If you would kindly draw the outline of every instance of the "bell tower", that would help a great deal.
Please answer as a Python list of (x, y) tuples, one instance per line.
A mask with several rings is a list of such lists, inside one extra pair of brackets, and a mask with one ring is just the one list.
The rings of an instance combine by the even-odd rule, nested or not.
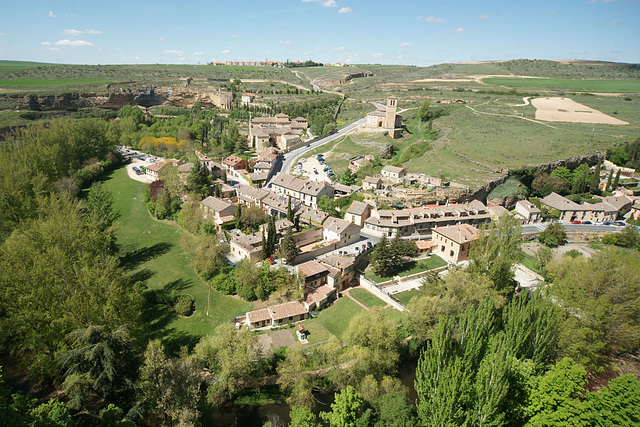
[(387, 97), (387, 105), (385, 121), (384, 127), (390, 129), (395, 129), (395, 123), (397, 111), (397, 99), (395, 96)]

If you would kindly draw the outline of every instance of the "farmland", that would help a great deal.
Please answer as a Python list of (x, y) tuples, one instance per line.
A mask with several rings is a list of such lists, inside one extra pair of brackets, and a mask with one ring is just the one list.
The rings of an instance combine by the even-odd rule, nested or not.
[(640, 93), (640, 81), (634, 80), (608, 80), (600, 79), (596, 80), (592, 79), (586, 80), (554, 79), (540, 78), (501, 78), (491, 77), (481, 79), (482, 83), (495, 86), (503, 86), (513, 88), (542, 89), (563, 90), (604, 93)]

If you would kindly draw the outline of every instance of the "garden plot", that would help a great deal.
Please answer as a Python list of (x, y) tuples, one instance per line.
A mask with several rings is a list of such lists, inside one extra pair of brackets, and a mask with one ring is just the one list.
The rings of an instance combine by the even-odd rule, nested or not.
[(568, 98), (552, 97), (547, 98), (535, 98), (530, 101), (536, 109), (535, 118), (538, 120), (560, 122), (584, 123), (603, 124), (624, 125), (629, 123), (610, 116), (587, 106), (574, 101)]

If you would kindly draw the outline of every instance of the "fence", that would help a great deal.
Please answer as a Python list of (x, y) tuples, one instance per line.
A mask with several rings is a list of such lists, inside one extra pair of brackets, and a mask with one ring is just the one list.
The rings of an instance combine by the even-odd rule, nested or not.
[(360, 277), (360, 286), (366, 289), (374, 295), (386, 302), (401, 312), (405, 310), (405, 307), (398, 301), (390, 295), (378, 287), (375, 282), (373, 282), (368, 279), (362, 274)]

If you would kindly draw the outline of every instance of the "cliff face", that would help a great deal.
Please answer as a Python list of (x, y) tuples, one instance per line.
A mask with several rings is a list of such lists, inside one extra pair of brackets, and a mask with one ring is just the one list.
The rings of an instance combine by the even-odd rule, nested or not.
[(230, 108), (232, 99), (231, 93), (215, 91), (202, 91), (186, 89), (160, 88), (151, 87), (136, 89), (121, 89), (104, 92), (70, 93), (54, 94), (28, 94), (0, 95), (0, 103), (11, 106), (16, 109), (40, 111), (61, 110), (76, 110), (80, 108), (92, 107), (112, 109), (118, 109), (126, 105), (140, 105), (146, 107), (157, 105), (166, 105), (186, 107), (191, 107), (196, 101), (200, 101), (203, 106), (213, 106), (224, 109)]

